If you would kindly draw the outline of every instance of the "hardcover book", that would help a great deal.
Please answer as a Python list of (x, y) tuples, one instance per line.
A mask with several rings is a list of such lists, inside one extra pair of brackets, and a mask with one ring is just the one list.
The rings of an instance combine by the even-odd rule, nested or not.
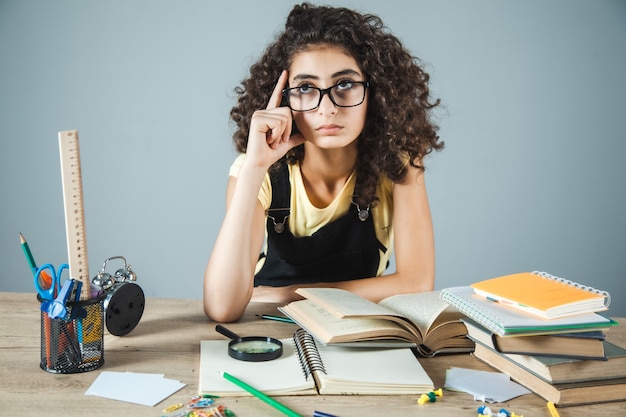
[[(523, 367), (511, 360), (508, 356), (497, 352), (477, 342), (474, 355), (496, 369), (509, 375), (513, 379), (547, 400), (557, 405), (562, 406), (578, 405), (618, 401), (626, 401), (626, 376), (613, 378), (597, 379), (575, 382), (568, 382), (555, 384), (547, 381), (528, 369)], [(607, 363), (596, 361), (586, 361), (584, 362)], [(622, 374), (625, 368), (621, 368)]]
[(592, 360), (607, 360), (603, 342), (605, 338), (604, 333), (600, 331), (585, 332), (563, 333), (544, 335), (518, 336), (499, 336), (492, 333), (471, 319), (462, 319), (466, 326), (469, 338), (486, 345), (501, 353), (505, 353), (529, 355)]

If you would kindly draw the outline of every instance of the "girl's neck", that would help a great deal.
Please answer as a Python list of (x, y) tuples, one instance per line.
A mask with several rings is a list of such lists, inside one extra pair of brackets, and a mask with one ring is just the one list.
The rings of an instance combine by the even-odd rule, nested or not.
[(337, 196), (341, 191), (350, 176), (356, 168), (357, 156), (356, 146), (352, 146), (340, 149), (321, 149), (311, 146), (307, 148), (305, 143), (305, 156), (300, 165), (303, 182), (309, 199), (313, 205), (319, 208), (323, 208), (329, 205)]

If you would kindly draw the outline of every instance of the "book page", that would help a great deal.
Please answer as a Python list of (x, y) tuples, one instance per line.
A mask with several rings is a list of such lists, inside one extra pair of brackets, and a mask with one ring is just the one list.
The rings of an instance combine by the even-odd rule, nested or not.
[(420, 330), (422, 335), (425, 335), (433, 323), (441, 313), (449, 307), (449, 304), (439, 298), (439, 291), (427, 292), (407, 294), (395, 295), (382, 300), (379, 304), (386, 307), (411, 320)]
[(353, 349), (336, 346), (325, 346), (318, 344), (318, 351), (327, 374), (317, 373), (321, 382), (320, 394), (411, 394), (415, 395), (434, 390), (433, 382), (409, 348), (393, 349), (379, 349), (369, 348)]
[(360, 339), (381, 338), (399, 338), (415, 342), (415, 337), (396, 322), (384, 319), (368, 318), (338, 318), (330, 313), (324, 308), (319, 306), (310, 300), (298, 300), (278, 309), (291, 318), (321, 341), (325, 343), (352, 341)]
[(293, 338), (280, 339), (283, 344), (283, 353), (281, 357), (270, 361), (258, 362), (251, 362), (243, 361), (232, 358), (228, 355), (228, 344), (231, 340), (201, 340), (200, 351), (199, 387), (199, 393), (213, 394), (223, 396), (245, 396), (250, 394), (222, 377), (220, 372), (225, 371), (269, 395), (294, 395), (313, 394), (317, 393), (313, 378), (305, 379), (298, 355), (293, 346)]
[(323, 307), (338, 318), (362, 316), (371, 316), (398, 315), (398, 313), (385, 307), (372, 302), (349, 291), (335, 288), (299, 288), (295, 292)]

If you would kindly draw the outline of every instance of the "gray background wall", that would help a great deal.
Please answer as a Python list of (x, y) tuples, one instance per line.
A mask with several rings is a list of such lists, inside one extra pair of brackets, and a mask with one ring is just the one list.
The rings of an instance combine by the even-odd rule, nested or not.
[[(0, 0), (0, 201), (1, 291), (34, 292), (31, 275), (19, 245), (18, 232), (25, 234), (37, 261), (58, 264), (67, 260), (57, 131), (75, 129), (79, 130), (90, 271), (94, 276), (108, 256), (127, 256), (147, 296), (201, 298), (203, 270), (223, 215), (226, 172), (234, 156), (228, 113), (235, 100), (232, 90), (283, 23), (293, 1), (70, 1)], [(626, 190), (623, 157), (626, 153), (626, 2), (605, 0), (455, 1), (416, 0), (404, 1), (345, 0), (328, 2), (378, 14), (414, 54), (422, 58), (431, 74), (433, 92), (445, 105), (437, 116), (447, 148), (427, 160), (427, 178), (436, 234), (438, 289), (504, 274), (539, 269), (608, 290), (614, 295), (610, 314), (626, 316), (626, 252)]]

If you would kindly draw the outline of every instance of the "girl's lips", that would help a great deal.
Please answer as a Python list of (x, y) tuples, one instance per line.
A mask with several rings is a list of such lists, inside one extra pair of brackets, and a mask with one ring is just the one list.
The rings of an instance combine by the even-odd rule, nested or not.
[(332, 125), (323, 125), (317, 128), (316, 131), (321, 134), (324, 135), (335, 135), (339, 133), (341, 131), (342, 127), (338, 125), (330, 124)]

